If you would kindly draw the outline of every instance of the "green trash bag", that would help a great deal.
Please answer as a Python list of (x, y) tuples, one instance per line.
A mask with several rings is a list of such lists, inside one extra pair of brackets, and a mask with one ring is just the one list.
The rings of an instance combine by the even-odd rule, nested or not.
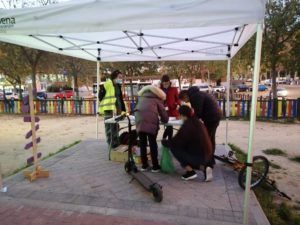
[(162, 149), (161, 161), (160, 163), (161, 167), (161, 171), (165, 173), (173, 173), (175, 172), (175, 168), (173, 163), (172, 156), (170, 152), (169, 148), (168, 148), (164, 146), (162, 146), (161, 151)]

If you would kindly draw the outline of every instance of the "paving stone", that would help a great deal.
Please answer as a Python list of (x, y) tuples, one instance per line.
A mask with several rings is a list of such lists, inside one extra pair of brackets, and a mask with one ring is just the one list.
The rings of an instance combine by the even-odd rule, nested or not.
[[(81, 143), (41, 163), (43, 167), (49, 169), (51, 173), (49, 179), (41, 179), (31, 183), (24, 179), (23, 175), (19, 173), (6, 179), (5, 183), (10, 186), (8, 194), (0, 194), (0, 202), (6, 197), (10, 197), (12, 202), (24, 201), (29, 203), (35, 201), (36, 207), (40, 208), (41, 215), (47, 219), (43, 221), (46, 225), (50, 220), (55, 224), (67, 224), (73, 221), (73, 225), (84, 224), (85, 213), (91, 212), (96, 214), (132, 217), (137, 220), (144, 218), (151, 220), (151, 224), (155, 224), (156, 220), (166, 220), (171, 223), (181, 225), (186, 224), (190, 225), (213, 224), (233, 225), (240, 224), (242, 219), (242, 205), (244, 192), (237, 183), (237, 175), (229, 168), (217, 163), (214, 169), (214, 182), (207, 183), (203, 182), (203, 172), (198, 172), (199, 178), (193, 181), (184, 182), (180, 179), (180, 175), (183, 171), (175, 161), (176, 173), (171, 175), (163, 174), (144, 173), (150, 178), (163, 186), (164, 199), (161, 203), (157, 203), (152, 200), (152, 195), (148, 192), (136, 181), (131, 179), (131, 175), (124, 173), (124, 163), (111, 162), (107, 160), (108, 153), (106, 144), (97, 140), (81, 141)], [(51, 209), (57, 209), (56, 213), (62, 212), (59, 217), (63, 217), (62, 221), (54, 221)], [(0, 217), (10, 218), (11, 214), (2, 208), (0, 204)], [(24, 221), (33, 214), (24, 210)], [(256, 220), (251, 213), (250, 225), (257, 224)], [(20, 207), (12, 211), (16, 213), (24, 209)], [(130, 223), (123, 223), (127, 225), (140, 224), (134, 222)], [(94, 214), (89, 214), (89, 218), (94, 218)], [(39, 223), (40, 219), (33, 222)], [(96, 220), (90, 219), (91, 223)], [(74, 221), (74, 217), (79, 218)], [(259, 225), (268, 224), (267, 222)]]

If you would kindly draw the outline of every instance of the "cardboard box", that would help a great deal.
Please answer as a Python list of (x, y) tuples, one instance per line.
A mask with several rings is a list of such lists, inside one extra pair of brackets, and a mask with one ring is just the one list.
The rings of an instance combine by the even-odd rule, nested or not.
[[(126, 145), (121, 145), (116, 148), (111, 150), (110, 153), (110, 157), (112, 161), (120, 162), (124, 162), (128, 161), (128, 146)], [(141, 157), (139, 156), (133, 155), (134, 160), (136, 164), (141, 164)]]

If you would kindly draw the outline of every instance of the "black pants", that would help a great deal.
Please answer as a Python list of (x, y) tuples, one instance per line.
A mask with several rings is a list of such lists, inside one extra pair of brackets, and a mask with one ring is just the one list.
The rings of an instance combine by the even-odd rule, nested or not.
[(165, 130), (163, 134), (163, 139), (166, 139), (167, 137), (167, 140), (171, 140), (171, 139), (173, 136), (173, 127), (171, 126), (166, 126)]
[(186, 152), (181, 149), (175, 148), (170, 148), (171, 151), (174, 156), (183, 168), (184, 168), (187, 166), (189, 166), (193, 168), (198, 170), (200, 167), (200, 165), (202, 165), (206, 166), (203, 159), (202, 159), (200, 155), (193, 155)]
[(213, 167), (215, 163), (214, 155), (215, 151), (216, 143), (215, 139), (217, 127), (219, 126), (219, 121), (215, 122), (206, 122), (204, 123), (206, 127), (212, 143), (213, 152), (212, 157), (213, 158), (209, 161), (208, 165), (209, 167)]
[(154, 135), (142, 132), (139, 132), (139, 136), (141, 153), (142, 166), (146, 168), (147, 166), (148, 168), (147, 150), (147, 142), (149, 141), (150, 150), (152, 163), (153, 167), (157, 167), (159, 165), (158, 160), (158, 146), (156, 141), (157, 135), (158, 134)]

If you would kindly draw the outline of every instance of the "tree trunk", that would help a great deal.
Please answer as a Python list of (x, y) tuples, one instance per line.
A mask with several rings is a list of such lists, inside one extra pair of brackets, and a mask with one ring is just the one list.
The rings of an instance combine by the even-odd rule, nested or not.
[(76, 99), (80, 98), (79, 97), (79, 93), (78, 82), (78, 77), (76, 73), (73, 73), (74, 84), (74, 88)]
[(271, 71), (272, 85), (272, 89), (273, 99), (275, 99), (276, 98), (277, 100), (277, 90), (276, 75), (277, 77), (276, 70), (276, 66), (274, 65), (271, 66)]
[[(19, 99), (22, 100), (23, 98), (22, 92), (21, 89), (21, 85), (22, 85), (20, 81), (19, 83), (19, 91), (20, 89), (19, 94)], [(23, 91), (24, 91), (24, 90), (23, 89)]]
[[(32, 72), (31, 76), (32, 82), (32, 90), (36, 90), (36, 67), (34, 66), (32, 66)], [(36, 97), (36, 93), (32, 93), (35, 94), (33, 96), (35, 100)]]

